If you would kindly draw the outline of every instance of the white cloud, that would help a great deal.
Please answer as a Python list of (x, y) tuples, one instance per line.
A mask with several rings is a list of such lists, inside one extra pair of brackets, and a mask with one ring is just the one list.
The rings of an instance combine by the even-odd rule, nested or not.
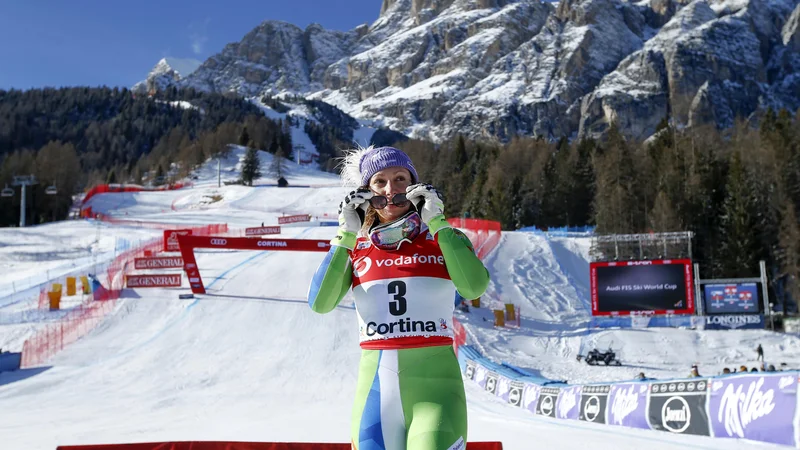
[(203, 51), (203, 45), (208, 41), (207, 29), (210, 22), (210, 17), (200, 22), (193, 22), (188, 25), (189, 35), (192, 51), (199, 56)]

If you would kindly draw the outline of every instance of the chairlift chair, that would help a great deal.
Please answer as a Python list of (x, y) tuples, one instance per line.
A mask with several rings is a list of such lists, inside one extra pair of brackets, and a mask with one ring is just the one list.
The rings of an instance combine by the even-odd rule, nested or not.
[(45, 189), (45, 194), (50, 195), (54, 195), (58, 193), (55, 183), (53, 185), (49, 186)]
[(14, 194), (14, 190), (6, 185), (4, 189), (2, 190), (0, 195), (3, 197), (12, 197)]

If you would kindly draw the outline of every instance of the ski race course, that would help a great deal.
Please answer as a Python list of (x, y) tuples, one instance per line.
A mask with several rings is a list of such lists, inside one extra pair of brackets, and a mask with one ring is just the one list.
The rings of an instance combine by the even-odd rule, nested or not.
[[(349, 442), (351, 404), (355, 393), (359, 355), (357, 322), (350, 295), (329, 316), (312, 313), (306, 301), (309, 281), (325, 253), (211, 250), (197, 250), (197, 260), (208, 294), (180, 300), (177, 295), (190, 292), (185, 278), (182, 288), (127, 289), (99, 324), (39, 367), (0, 373), (0, 448), (6, 450), (53, 449), (61, 445), (170, 441)], [(589, 327), (588, 237), (554, 237), (524, 232), (504, 232), (496, 248), (484, 259), (493, 279), (483, 303), (491, 307), (513, 302), (521, 311), (521, 327), (494, 328), (488, 308), (455, 313), (467, 332), (467, 343), (489, 360), (525, 368), (532, 375), (575, 384), (631, 381), (639, 371), (659, 380), (684, 378), (695, 362), (703, 375), (717, 375), (723, 367), (756, 366), (754, 347), (761, 342), (770, 363), (785, 362), (794, 370), (800, 362), (800, 338), (761, 330), (705, 331), (666, 328), (594, 330)], [(319, 226), (320, 221), (335, 220), (337, 205), (346, 192), (334, 175), (296, 166), (288, 180), (292, 188), (217, 186), (216, 162), (207, 164), (192, 187), (175, 191), (101, 194), (92, 199), (92, 208), (115, 221), (74, 220), (21, 229), (0, 229), (0, 251), (8, 280), (0, 281), (0, 349), (21, 352), (24, 341), (63, 313), (39, 309), (39, 291), (15, 293), (16, 289), (69, 273), (85, 271), (110, 260), (121, 246), (131, 247), (162, 235), (162, 229), (142, 227), (143, 222), (175, 225), (227, 224), (229, 230), (277, 224), (280, 215), (309, 214), (313, 220), (282, 227), (282, 238), (331, 239), (336, 228)], [(467, 378), (469, 441), (502, 441), (504, 449), (738, 449), (786, 447), (740, 439), (718, 439), (544, 417), (510, 405)], [(618, 350), (623, 367), (590, 367), (575, 358), (594, 346)], [(224, 176), (235, 178), (240, 150), (224, 162)]]

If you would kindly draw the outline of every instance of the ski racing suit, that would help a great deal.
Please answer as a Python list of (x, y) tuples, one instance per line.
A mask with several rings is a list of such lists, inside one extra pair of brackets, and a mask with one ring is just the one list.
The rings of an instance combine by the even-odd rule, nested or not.
[(489, 281), (488, 271), (474, 253), (469, 239), (460, 231), (444, 226), (434, 234), (424, 224), (421, 233), (411, 242), (404, 242), (398, 250), (386, 251), (373, 246), (368, 237), (360, 237), (351, 246), (333, 245), (315, 274), (309, 292), (309, 303), (313, 311), (324, 314), (333, 310), (352, 286), (357, 312), (362, 353), (351, 425), (351, 443), (354, 450), (464, 450), (467, 442), (467, 417), (465, 392), (459, 365), (453, 349), (454, 285), (460, 295), (468, 299), (478, 298), (484, 293)]

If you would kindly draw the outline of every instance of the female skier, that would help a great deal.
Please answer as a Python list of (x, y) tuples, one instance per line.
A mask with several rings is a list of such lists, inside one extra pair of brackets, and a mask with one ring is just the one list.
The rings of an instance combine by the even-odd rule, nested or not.
[(418, 176), (409, 156), (392, 147), (370, 148), (353, 151), (345, 159), (342, 175), (344, 184), (361, 187), (346, 196), (339, 208), (339, 228), (330, 250), (315, 273), (308, 295), (311, 310), (325, 314), (334, 309), (352, 286), (355, 299), (362, 352), (351, 427), (352, 447), (357, 450), (464, 450), (467, 442), (466, 399), (459, 366), (453, 348), (454, 287), (463, 298), (473, 299), (483, 295), (489, 281), (488, 271), (474, 253), (469, 239), (445, 221), (442, 198), (432, 186), (418, 183)]

